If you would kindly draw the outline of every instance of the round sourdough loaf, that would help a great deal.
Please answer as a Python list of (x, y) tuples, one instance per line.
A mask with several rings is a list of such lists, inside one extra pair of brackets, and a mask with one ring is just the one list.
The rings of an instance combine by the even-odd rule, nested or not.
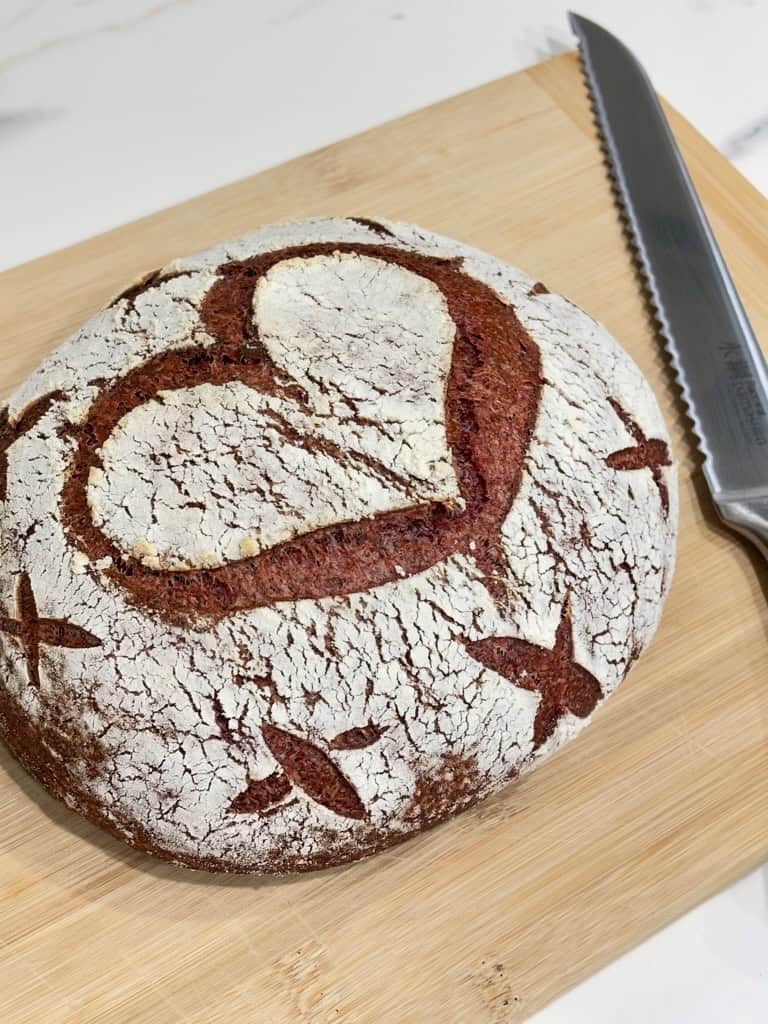
[(273, 226), (164, 267), (121, 294), (48, 359), (13, 396), (0, 421), (2, 523), (0, 732), (15, 755), (56, 797), (136, 847), (192, 867), (226, 871), (289, 872), (336, 864), (378, 851), (470, 805), (547, 757), (578, 731), (623, 678), (654, 632), (673, 566), (677, 495), (664, 423), (644, 377), (600, 325), (564, 299), (493, 257), (410, 226), (348, 217)]

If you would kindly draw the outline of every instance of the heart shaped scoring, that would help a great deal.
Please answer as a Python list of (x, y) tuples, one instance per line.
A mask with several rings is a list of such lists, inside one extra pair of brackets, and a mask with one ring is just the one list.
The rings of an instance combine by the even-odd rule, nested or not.
[[(510, 306), (491, 288), (462, 270), (462, 257), (444, 259), (380, 244), (316, 243), (283, 249), (220, 265), (198, 313), (211, 344), (163, 351), (111, 383), (96, 397), (80, 425), (69, 476), (62, 491), (62, 517), (71, 542), (91, 560), (111, 558), (107, 574), (128, 591), (134, 601), (170, 619), (214, 618), (275, 603), (357, 593), (420, 572), (457, 553), (472, 558), (495, 600), (504, 598), (509, 573), (499, 534), (520, 484), (522, 468), (534, 428), (542, 386), (538, 349)], [(348, 512), (330, 525), (320, 525), (260, 550), (247, 544), (239, 560), (209, 564), (185, 570), (163, 562), (150, 545), (128, 553), (109, 535), (87, 498), (95, 501), (111, 436), (123, 419), (168, 393), (237, 383), (267, 398), (308, 417), (331, 417), (373, 439), (378, 477), (394, 474), (401, 459), (413, 494), (400, 506), (354, 520)], [(444, 393), (442, 418), (433, 400), (440, 369), (425, 374), (424, 359), (442, 328), (426, 339), (416, 309), (409, 312), (410, 333), (416, 340), (412, 367), (406, 358), (393, 363), (392, 330), (406, 330), (391, 315), (379, 351), (366, 352), (373, 372), (365, 379), (347, 371), (370, 297), (382, 280), (382, 263), (424, 280), (420, 296), (410, 276), (397, 275), (403, 303), (420, 304), (427, 284), (440, 291), (451, 326), (450, 369), (439, 386)], [(403, 406), (431, 411), (417, 414), (431, 430), (444, 428), (453, 474), (448, 473), (444, 450), (430, 453), (421, 438), (415, 456), (404, 451), (382, 452), (381, 436), (396, 437)], [(364, 314), (344, 318), (344, 305), (320, 292), (312, 274), (333, 260), (339, 269), (348, 256), (354, 272), (338, 284)], [(315, 349), (310, 353), (287, 335), (308, 330)], [(339, 346), (325, 347), (328, 337), (343, 334)], [(361, 443), (344, 457), (371, 451)], [(143, 287), (161, 286), (163, 277), (152, 277)], [(301, 446), (312, 448), (311, 431), (302, 437)], [(404, 386), (398, 395), (393, 387), (401, 375)], [(400, 447), (409, 446), (406, 428)], [(430, 457), (437, 474), (430, 478)], [(366, 414), (379, 409), (377, 421)], [(269, 302), (271, 292), (282, 301)]]
[(254, 321), (260, 338), (276, 367), (301, 386), (307, 401), (262, 393), (239, 381), (163, 392), (129, 412), (117, 424), (101, 448), (102, 470), (90, 473), (87, 501), (94, 521), (126, 557), (133, 556), (150, 568), (187, 569), (225, 565), (320, 528), (434, 501), (459, 508), (463, 505), (446, 437), (444, 397), (455, 327), (436, 284), (398, 265), (366, 256), (338, 253), (279, 262), (257, 284), (254, 296)]

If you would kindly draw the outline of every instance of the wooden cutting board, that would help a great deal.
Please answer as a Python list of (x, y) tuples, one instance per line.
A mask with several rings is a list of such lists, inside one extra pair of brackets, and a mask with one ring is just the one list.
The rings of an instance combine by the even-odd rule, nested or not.
[[(681, 468), (682, 502), (679, 566), (660, 632), (629, 680), (578, 740), (532, 776), (458, 819), (369, 862), (292, 880), (216, 878), (155, 863), (99, 833), (51, 800), (2, 751), (0, 765), (0, 1019), (7, 1024), (69, 1024), (102, 1021), (201, 1024), (327, 1022), (499, 1024), (525, 1016), (768, 856), (768, 572), (756, 556), (719, 527), (704, 490), (690, 436), (644, 306), (601, 160), (576, 60), (570, 54), (0, 275), (0, 351), (3, 391), (9, 390), (55, 345), (133, 277), (170, 259), (269, 221), (312, 214), (366, 214), (415, 221), (517, 263), (606, 322), (652, 380), (671, 425)], [(674, 112), (672, 122), (758, 333), (768, 339), (768, 203)]]

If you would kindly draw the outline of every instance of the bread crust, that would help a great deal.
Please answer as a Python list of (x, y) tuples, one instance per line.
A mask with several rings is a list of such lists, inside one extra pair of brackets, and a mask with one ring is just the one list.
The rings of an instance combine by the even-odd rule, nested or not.
[(648, 383), (603, 327), (544, 285), (493, 257), (406, 224), (337, 217), (272, 226), (159, 269), (127, 289), (64, 344), (15, 392), (0, 419), (1, 566), (0, 571), (0, 735), (28, 771), (67, 805), (139, 849), (187, 866), (215, 871), (283, 873), (329, 866), (373, 854), (468, 807), (539, 763), (576, 734), (623, 678), (655, 631), (674, 564), (677, 494), (667, 432)]

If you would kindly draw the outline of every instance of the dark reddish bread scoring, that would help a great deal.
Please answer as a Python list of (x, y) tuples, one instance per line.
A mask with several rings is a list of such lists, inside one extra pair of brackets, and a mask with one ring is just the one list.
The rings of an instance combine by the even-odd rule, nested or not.
[[(490, 288), (461, 272), (460, 260), (434, 258), (381, 245), (346, 245), (325, 243), (283, 249), (226, 265), (200, 307), (200, 321), (218, 343), (214, 347), (163, 352), (104, 389), (78, 432), (78, 449), (64, 493), (64, 516), (73, 542), (95, 560), (110, 555), (114, 566), (108, 571), (139, 600), (163, 613), (198, 613), (215, 616), (285, 601), (365, 591), (397, 578), (396, 565), (411, 576), (454, 554), (468, 553), (471, 540), (477, 544), (476, 558), (491, 586), (500, 591), (501, 564), (500, 529), (519, 483), (521, 466), (534, 425), (541, 385), (537, 350), (510, 308)], [(435, 283), (445, 297), (456, 331), (445, 403), (447, 436), (465, 506), (459, 513), (438, 502), (381, 515), (375, 519), (326, 527), (248, 559), (214, 569), (175, 573), (149, 569), (134, 560), (126, 561), (91, 520), (85, 492), (92, 467), (99, 466), (99, 449), (124, 414), (164, 390), (239, 380), (260, 391), (306, 403), (306, 396), (276, 367), (258, 337), (250, 310), (257, 281), (279, 262), (294, 258), (307, 259), (336, 252), (353, 253), (398, 265)], [(143, 288), (156, 287), (164, 277), (148, 277)], [(129, 296), (133, 302), (142, 291), (133, 288)]]
[(491, 257), (409, 226), (351, 218), (279, 225), (163, 268), (130, 287), (68, 342), (13, 396), (0, 421), (0, 477), (4, 535), (0, 732), (21, 762), (55, 795), (126, 842), (179, 863), (210, 870), (284, 872), (329, 865), (370, 854), (461, 810), (537, 763), (576, 733), (619, 682), (654, 632), (673, 562), (677, 496), (664, 424), (642, 375), (600, 326), (544, 286)]

